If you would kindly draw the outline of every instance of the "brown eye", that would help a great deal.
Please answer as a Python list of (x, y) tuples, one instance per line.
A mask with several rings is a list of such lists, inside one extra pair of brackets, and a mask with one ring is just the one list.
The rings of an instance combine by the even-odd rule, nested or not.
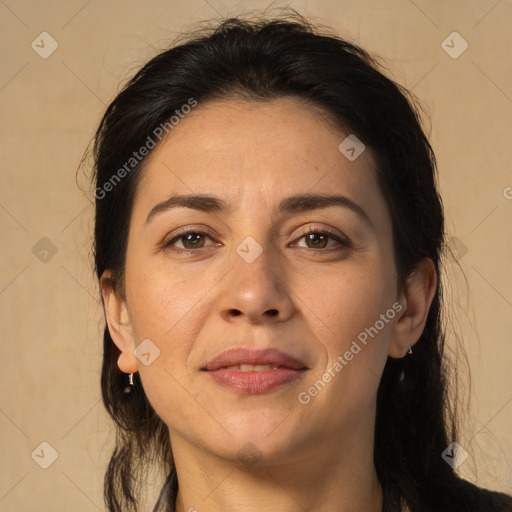
[(183, 240), (183, 244), (184, 248), (189, 249), (200, 248), (204, 246), (204, 235), (199, 233), (189, 233), (189, 234), (181, 236), (180, 239)]
[[(183, 232), (163, 244), (165, 248), (169, 248), (173, 246), (180, 250), (186, 250), (191, 251), (207, 247), (205, 244), (205, 238), (209, 238), (211, 241), (211, 237), (208, 233), (200, 231), (194, 231), (190, 230), (190, 231)], [(175, 244), (181, 242), (181, 247)]]
[[(349, 242), (329, 232), (325, 232), (317, 230), (311, 230), (303, 235), (298, 239), (300, 240), (305, 239), (305, 246), (296, 244), (300, 247), (306, 247), (307, 249), (318, 250), (337, 248), (345, 248), (350, 246)], [(329, 245), (329, 241), (334, 242)]]
[(330, 237), (327, 235), (319, 233), (310, 233), (305, 235), (306, 245), (310, 248), (317, 249), (321, 249), (325, 248)]

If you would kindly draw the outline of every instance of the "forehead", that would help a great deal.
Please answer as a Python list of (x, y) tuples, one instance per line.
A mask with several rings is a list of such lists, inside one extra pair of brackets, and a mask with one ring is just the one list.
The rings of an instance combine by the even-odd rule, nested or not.
[(266, 102), (256, 102), (244, 100), (217, 100), (198, 106), (189, 114), (183, 117), (179, 123), (146, 159), (137, 191), (135, 208), (146, 208), (174, 193), (210, 194), (226, 198), (228, 203), (238, 203), (243, 200), (258, 201), (262, 209), (273, 206), (278, 199), (296, 193), (341, 193), (360, 200), (377, 199), (379, 192), (376, 184), (373, 158), (369, 147), (354, 161), (348, 160), (337, 148), (349, 134), (341, 132), (320, 109), (294, 98), (282, 98)]

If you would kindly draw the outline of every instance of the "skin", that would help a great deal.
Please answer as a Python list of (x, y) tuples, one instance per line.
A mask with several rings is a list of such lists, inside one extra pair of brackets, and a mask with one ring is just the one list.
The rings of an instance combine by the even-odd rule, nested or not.
[[(377, 388), (387, 357), (402, 357), (421, 335), (437, 281), (431, 260), (422, 261), (403, 292), (399, 290), (392, 245), (392, 225), (386, 203), (376, 183), (372, 153), (369, 147), (354, 161), (349, 161), (337, 148), (347, 135), (330, 126), (315, 109), (292, 97), (262, 103), (237, 100), (219, 100), (196, 107), (148, 157), (136, 194), (129, 232), (123, 293), (114, 291), (107, 271), (101, 282), (110, 333), (121, 352), (118, 365), (126, 373), (139, 371), (146, 394), (158, 415), (168, 425), (180, 486), (176, 511), (276, 511), (381, 511), (382, 491), (372, 462)], [(259, 395), (246, 395), (218, 385), (201, 368), (213, 357), (234, 346), (266, 348), (275, 347), (300, 359), (309, 369), (300, 380)], [(298, 393), (306, 391), (348, 350), (358, 334), (373, 325), (396, 302), (403, 307), (307, 405), (298, 401)], [(349, 208), (334, 206), (301, 213), (274, 215), (272, 210), (283, 198), (299, 193), (342, 194), (366, 211), (369, 224)], [(174, 195), (192, 193), (218, 196), (230, 207), (225, 211), (207, 212), (181, 207), (162, 212), (145, 221), (152, 207)], [(195, 246), (182, 237), (165, 249), (162, 244), (177, 235), (178, 228), (187, 226), (202, 231), (209, 227), (213, 236), (198, 236), (193, 255), (182, 251)], [(148, 367), (136, 358), (133, 350), (147, 338), (161, 351)], [(240, 257), (235, 248), (250, 235), (263, 251), (251, 264)], [(328, 228), (337, 238), (350, 240), (348, 247), (320, 236)], [(323, 241), (316, 246), (303, 235), (311, 226)], [(245, 454), (249, 448), (258, 455), (250, 461)]]

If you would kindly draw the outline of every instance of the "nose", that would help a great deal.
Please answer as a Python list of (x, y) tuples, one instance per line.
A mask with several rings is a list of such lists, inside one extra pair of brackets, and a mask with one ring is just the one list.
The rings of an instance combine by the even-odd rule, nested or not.
[(237, 256), (233, 269), (229, 273), (223, 287), (218, 305), (220, 314), (226, 322), (248, 322), (252, 324), (259, 324), (267, 322), (282, 322), (293, 316), (294, 308), (286, 271), (274, 262), (270, 261), (264, 249), (262, 253), (255, 261), (248, 263)]

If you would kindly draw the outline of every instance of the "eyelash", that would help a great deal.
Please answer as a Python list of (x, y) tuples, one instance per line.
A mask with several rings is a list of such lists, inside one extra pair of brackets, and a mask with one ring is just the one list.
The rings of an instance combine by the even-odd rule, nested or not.
[[(310, 234), (324, 235), (338, 242), (339, 247), (333, 247), (325, 249), (318, 249), (306, 247), (300, 247), (303, 249), (317, 254), (320, 253), (330, 252), (351, 247), (351, 244), (348, 239), (343, 239), (328, 229), (323, 228), (322, 230), (312, 227), (300, 235), (297, 240), (302, 239)], [(164, 249), (176, 250), (179, 252), (193, 254), (209, 247), (202, 247), (195, 249), (184, 249), (180, 248), (174, 249), (170, 249), (173, 243), (189, 234), (203, 235), (208, 236), (212, 239), (214, 239), (214, 234), (207, 230), (205, 231), (191, 228), (193, 229), (185, 229), (170, 239), (163, 242), (161, 247)]]

